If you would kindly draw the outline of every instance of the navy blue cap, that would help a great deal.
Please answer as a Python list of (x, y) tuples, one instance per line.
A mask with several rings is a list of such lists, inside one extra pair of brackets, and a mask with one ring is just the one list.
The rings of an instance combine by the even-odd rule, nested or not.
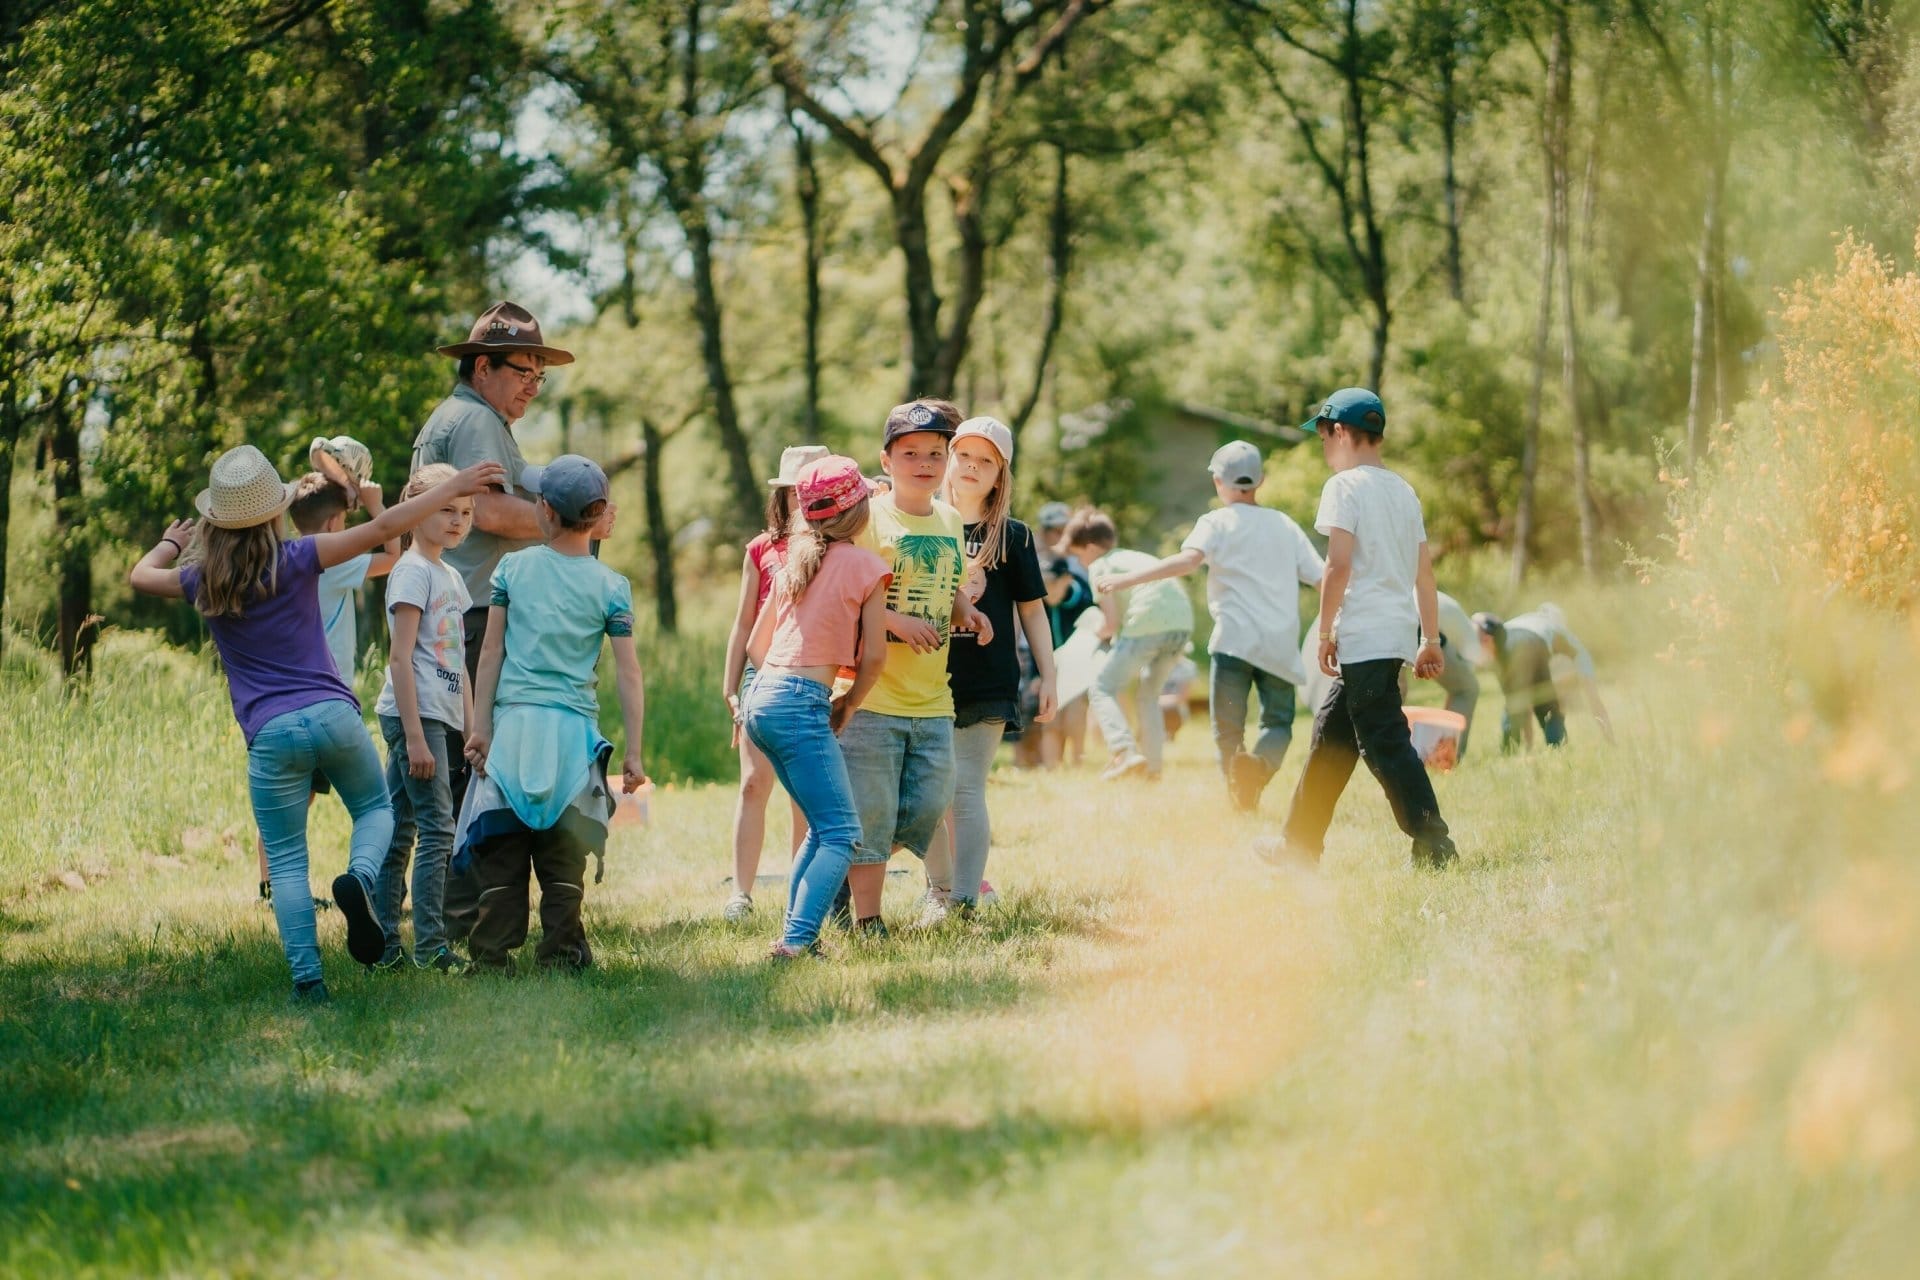
[(1324, 420), (1344, 424), (1375, 435), (1385, 434), (1386, 418), (1384, 407), (1379, 397), (1373, 391), (1360, 387), (1348, 387), (1336, 391), (1329, 396), (1315, 415), (1302, 425), (1302, 431), (1315, 432), (1319, 422)]
[(595, 502), (607, 499), (609, 495), (609, 481), (601, 467), (584, 456), (570, 454), (560, 456), (548, 464), (526, 466), (522, 473), (520, 485), (545, 501), (567, 522), (576, 523), (585, 518), (586, 510)]

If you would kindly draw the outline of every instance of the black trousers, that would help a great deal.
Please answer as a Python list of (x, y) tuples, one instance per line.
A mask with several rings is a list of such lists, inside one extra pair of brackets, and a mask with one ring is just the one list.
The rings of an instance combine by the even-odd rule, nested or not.
[(593, 963), (581, 916), (588, 851), (582, 842), (558, 828), (540, 832), (523, 832), (491, 838), (476, 848), (474, 872), (479, 886), (478, 913), (469, 938), (469, 955), (473, 971), (514, 972), (513, 952), (526, 942), (529, 922), (530, 875), (539, 881), (542, 937), (534, 955), (537, 966), (582, 969)]
[(1428, 775), (1412, 744), (1410, 729), (1401, 707), (1400, 676), (1403, 663), (1396, 658), (1345, 664), (1317, 712), (1309, 754), (1283, 829), (1288, 848), (1318, 858), (1338, 801), (1358, 761), (1363, 758), (1386, 795), (1400, 829), (1412, 839), (1415, 859), (1432, 861), (1448, 859), (1455, 853)]
[[(480, 889), (477, 875), (470, 869), (465, 875), (449, 872), (446, 883), (443, 916), (447, 937), (453, 943), (462, 942), (472, 933), (477, 916)], [(482, 606), (468, 610), (463, 616), (465, 653), (464, 660), (470, 687), (477, 689), (477, 671), (489, 610)], [(471, 776), (471, 770), (464, 757), (464, 734), (448, 733), (448, 748), (451, 758), (451, 783), (453, 810), (457, 820)]]

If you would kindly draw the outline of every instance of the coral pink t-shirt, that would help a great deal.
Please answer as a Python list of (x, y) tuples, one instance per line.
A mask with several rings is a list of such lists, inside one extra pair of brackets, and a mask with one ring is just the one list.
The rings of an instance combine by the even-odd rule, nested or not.
[(764, 531), (750, 540), (746, 548), (747, 557), (759, 573), (758, 607), (764, 608), (772, 588), (774, 577), (785, 559), (786, 543), (784, 539), (776, 542)]
[(883, 587), (892, 575), (887, 562), (876, 553), (841, 541), (829, 547), (818, 571), (797, 604), (777, 592), (774, 598), (775, 626), (763, 666), (796, 668), (828, 665), (849, 666), (857, 662), (861, 640), (860, 625), (862, 605), (876, 587)]

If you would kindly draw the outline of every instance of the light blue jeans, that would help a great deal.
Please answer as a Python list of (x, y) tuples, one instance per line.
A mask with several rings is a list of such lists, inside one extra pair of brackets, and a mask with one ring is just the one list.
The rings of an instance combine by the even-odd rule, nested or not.
[(427, 749), (434, 763), (434, 776), (425, 780), (411, 776), (404, 723), (398, 716), (381, 715), (379, 721), (388, 749), (386, 785), (394, 815), (394, 832), (380, 870), (375, 907), (389, 953), (401, 947), (399, 908), (407, 887), (408, 860), (412, 858), (411, 901), (415, 959), (424, 964), (448, 946), (444, 917), (446, 883), (455, 834), (450, 765), (460, 757), (451, 744), (460, 741), (459, 731), (435, 719), (423, 717), (421, 723)]
[(363, 881), (371, 902), (380, 866), (393, 832), (393, 818), (379, 757), (357, 709), (345, 700), (326, 700), (275, 717), (259, 729), (248, 750), (248, 781), (254, 816), (266, 850), (276, 921), (295, 983), (322, 977), (311, 893), (307, 833), (308, 798), (315, 769), (324, 772), (354, 821), (348, 869)]
[(789, 882), (787, 915), (782, 943), (803, 948), (815, 941), (861, 841), (862, 829), (846, 764), (830, 725), (830, 689), (802, 676), (758, 675), (742, 699), (744, 728), (750, 740), (769, 759), (783, 788), (797, 802), (808, 824), (808, 833), (795, 858)]
[[(1165, 731), (1157, 699), (1168, 676), (1188, 647), (1190, 631), (1176, 631), (1118, 638), (1112, 642), (1110, 656), (1088, 689), (1089, 705), (1109, 750), (1115, 755), (1136, 751), (1145, 757), (1150, 772), (1157, 773), (1161, 770)], [(1135, 699), (1139, 725), (1138, 744), (1118, 697), (1128, 684), (1138, 680)]]
[(860, 710), (853, 713), (839, 740), (863, 831), (861, 847), (852, 855), (855, 863), (885, 864), (894, 847), (905, 847), (924, 860), (936, 829), (952, 803), (955, 781), (953, 717), (901, 717)]
[(955, 782), (952, 810), (953, 866), (951, 898), (954, 902), (977, 903), (991, 842), (986, 791), (988, 776), (1006, 726), (1003, 720), (988, 719), (954, 730)]

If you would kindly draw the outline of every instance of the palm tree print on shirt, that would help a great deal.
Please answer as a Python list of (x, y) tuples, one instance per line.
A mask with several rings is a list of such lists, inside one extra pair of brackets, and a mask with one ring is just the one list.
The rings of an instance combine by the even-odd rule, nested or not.
[(943, 644), (947, 641), (955, 594), (960, 584), (962, 561), (958, 539), (948, 535), (922, 534), (901, 534), (894, 556), (895, 573), (889, 591), (888, 606), (897, 612), (925, 620), (935, 627)]

